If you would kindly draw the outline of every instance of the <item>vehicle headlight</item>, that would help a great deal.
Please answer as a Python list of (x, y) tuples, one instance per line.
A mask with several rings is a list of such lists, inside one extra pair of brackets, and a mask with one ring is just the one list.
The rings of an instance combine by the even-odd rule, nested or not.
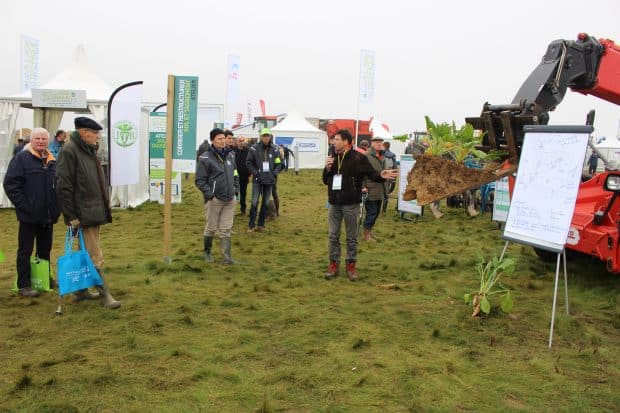
[(617, 192), (620, 191), (620, 175), (608, 175), (606, 179), (604, 187), (606, 190), (613, 191)]

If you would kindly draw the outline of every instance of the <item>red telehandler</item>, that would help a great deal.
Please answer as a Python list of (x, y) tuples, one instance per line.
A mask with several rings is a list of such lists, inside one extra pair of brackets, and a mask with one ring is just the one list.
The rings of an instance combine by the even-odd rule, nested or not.
[[(563, 99), (567, 89), (587, 95), (593, 95), (610, 102), (620, 105), (620, 46), (608, 39), (597, 39), (581, 32), (575, 40), (556, 40), (550, 44), (540, 63), (523, 84), (510, 104), (494, 105), (485, 102), (480, 117), (465, 118), (474, 128), (485, 132), (482, 144), (485, 150), (499, 149), (508, 151), (510, 164), (517, 166), (523, 139), (523, 125), (547, 124), (549, 119), (548, 112), (553, 110)], [(594, 176), (580, 185), (566, 246), (570, 250), (596, 257), (606, 263), (607, 271), (620, 274), (620, 198), (620, 170), (599, 153), (599, 157), (606, 165), (605, 171)], [(541, 258), (549, 258), (550, 252), (535, 250)], [(592, 124), (594, 120), (593, 110), (587, 117), (587, 123)], [(590, 146), (594, 152), (598, 152), (591, 140)]]

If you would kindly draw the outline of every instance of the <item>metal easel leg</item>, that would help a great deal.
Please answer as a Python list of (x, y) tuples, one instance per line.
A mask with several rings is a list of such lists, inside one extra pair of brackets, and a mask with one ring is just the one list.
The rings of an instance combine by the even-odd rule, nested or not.
[(550, 330), (548, 347), (551, 348), (552, 344), (555, 316), (557, 297), (558, 284), (559, 280), (560, 258), (561, 253), (557, 253), (557, 257), (554, 292), (552, 311)]
[(59, 315), (58, 316), (62, 315), (62, 297), (60, 294), (58, 297), (58, 306), (55, 312), (55, 315)]
[(566, 262), (567, 260), (566, 255), (566, 251), (564, 248), (563, 252), (563, 256), (564, 274), (565, 297), (565, 300), (566, 314), (569, 315), (569, 305), (568, 297), (567, 276), (567, 266)]
[(507, 248), (509, 244), (509, 240), (508, 242), (507, 240), (503, 248), (502, 252), (500, 256), (499, 261), (503, 261), (502, 260), (506, 252)]

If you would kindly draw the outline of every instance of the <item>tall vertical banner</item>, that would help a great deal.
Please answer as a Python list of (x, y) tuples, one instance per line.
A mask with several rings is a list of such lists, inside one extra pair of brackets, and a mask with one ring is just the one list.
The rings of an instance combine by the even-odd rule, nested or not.
[(39, 68), (39, 40), (34, 38), (22, 35), (20, 37), (20, 89), (22, 93), (26, 92), (38, 86)]
[(228, 55), (227, 81), (226, 84), (227, 89), (226, 102), (226, 108), (225, 121), (229, 124), (233, 114), (237, 109), (233, 108), (233, 104), (237, 103), (239, 95), (240, 63), (240, 57), (235, 55)]
[(362, 49), (360, 57), (360, 70), (359, 93), (359, 103), (369, 104), (373, 102), (374, 96), (375, 65), (375, 51), (367, 50)]
[(139, 81), (126, 84), (116, 89), (110, 98), (108, 105), (109, 164), (110, 170), (110, 184), (114, 186), (138, 184), (140, 177), (140, 143), (141, 137), (140, 128), (142, 95), (143, 91), (143, 81)]
[(173, 149), (172, 153), (173, 163), (172, 171), (192, 173), (195, 172), (197, 111), (198, 103), (198, 77), (192, 76), (174, 76), (173, 126), (172, 127)]

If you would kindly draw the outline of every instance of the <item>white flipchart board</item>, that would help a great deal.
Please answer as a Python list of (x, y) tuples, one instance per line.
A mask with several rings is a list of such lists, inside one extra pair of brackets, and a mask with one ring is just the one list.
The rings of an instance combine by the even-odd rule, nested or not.
[(413, 156), (409, 154), (401, 155), (400, 164), (400, 173), (398, 197), (398, 210), (401, 212), (408, 212), (413, 214), (422, 215), (422, 207), (417, 204), (417, 200), (408, 201), (404, 201), (403, 197), (407, 184), (407, 176), (410, 170), (414, 167), (415, 163)]
[(525, 135), (521, 153), (515, 186), (510, 205), (504, 233), (504, 239), (530, 245), (553, 252), (560, 252), (564, 249), (574, 210), (588, 140), (593, 128), (589, 126), (558, 126), (533, 125), (524, 127)]

